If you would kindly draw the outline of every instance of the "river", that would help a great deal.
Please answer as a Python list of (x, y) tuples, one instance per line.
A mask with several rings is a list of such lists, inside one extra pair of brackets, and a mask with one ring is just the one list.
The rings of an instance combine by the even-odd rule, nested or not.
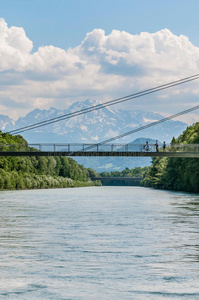
[(0, 192), (0, 210), (1, 214), (0, 225), (0, 299), (53, 300), (126, 299), (199, 299), (199, 195), (157, 190), (139, 187), (88, 187), (86, 188), (15, 191)]

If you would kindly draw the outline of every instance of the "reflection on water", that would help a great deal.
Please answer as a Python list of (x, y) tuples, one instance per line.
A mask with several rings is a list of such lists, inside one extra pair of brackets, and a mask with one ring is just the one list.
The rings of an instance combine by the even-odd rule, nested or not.
[(88, 188), (4, 192), (0, 192), (0, 263), (1, 267), (0, 284), (0, 299), (54, 299), (58, 300), (77, 299), (199, 299), (199, 238), (199, 195), (154, 190), (137, 187), (93, 187)]

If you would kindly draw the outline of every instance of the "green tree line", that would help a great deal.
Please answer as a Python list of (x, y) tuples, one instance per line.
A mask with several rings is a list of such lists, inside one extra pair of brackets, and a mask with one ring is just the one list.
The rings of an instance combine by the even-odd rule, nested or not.
[[(83, 165), (79, 165), (76, 161), (68, 157), (24, 157), (26, 156), (18, 157), (4, 156), (6, 157), (0, 157), (0, 190), (13, 189), (22, 189), (45, 188), (68, 187), (99, 185), (99, 182), (92, 182), (90, 178), (96, 172), (91, 169), (86, 169)], [(13, 150), (23, 150), (25, 146), (27, 149), (28, 147), (27, 141), (20, 135), (14, 136), (0, 131), (0, 152), (6, 147), (1, 145), (13, 144)]]
[[(141, 183), (145, 186), (163, 189), (191, 192), (198, 193), (199, 191), (199, 158), (169, 158), (165, 157), (161, 158), (160, 157), (156, 157), (152, 159), (152, 165), (146, 173), (144, 179)], [(177, 139), (173, 138), (171, 144), (199, 144), (199, 121), (191, 126), (188, 127)]]
[(138, 181), (133, 181), (125, 180), (125, 177), (143, 177), (149, 168), (148, 166), (147, 166), (143, 168), (139, 167), (131, 168), (133, 169), (126, 168), (122, 171), (117, 171), (105, 172), (105, 171), (99, 174), (102, 177), (121, 177), (122, 180), (120, 181), (112, 179), (104, 181), (102, 179), (102, 183), (103, 185), (114, 186), (136, 186), (140, 185), (140, 182)]

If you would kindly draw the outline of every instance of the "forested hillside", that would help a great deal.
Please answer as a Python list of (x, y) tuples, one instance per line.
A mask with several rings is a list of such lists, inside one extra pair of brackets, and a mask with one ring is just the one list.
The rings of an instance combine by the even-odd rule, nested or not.
[[(100, 182), (94, 182), (94, 183), (90, 180), (90, 176), (94, 177), (95, 173), (92, 169), (87, 169), (80, 165), (75, 161), (71, 158), (65, 157), (0, 157), (0, 190), (13, 189), (28, 189), (39, 188), (72, 187), (83, 186), (98, 185)], [(3, 133), (0, 130), (0, 145), (4, 144), (15, 144), (15, 149), (20, 149), (22, 144), (27, 146), (27, 142), (20, 136), (13, 136), (9, 134)]]
[[(159, 188), (174, 190), (192, 192), (199, 193), (199, 158), (161, 158), (157, 157), (153, 159), (152, 166), (150, 167), (148, 172), (147, 172), (143, 181), (143, 185), (152, 187)], [(199, 144), (199, 121), (186, 129), (177, 139), (173, 138), (172, 144)]]

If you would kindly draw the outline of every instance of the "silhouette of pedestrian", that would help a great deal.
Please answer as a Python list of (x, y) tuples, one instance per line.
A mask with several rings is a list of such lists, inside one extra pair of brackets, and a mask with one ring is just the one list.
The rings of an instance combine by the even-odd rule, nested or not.
[(163, 152), (167, 151), (166, 150), (166, 144), (164, 140), (163, 145)]
[(149, 146), (148, 141), (146, 141), (146, 145), (144, 147), (146, 151), (149, 151)]
[(156, 152), (160, 151), (158, 149), (159, 144), (158, 146), (158, 140), (156, 140), (156, 145), (155, 143), (156, 151)]

